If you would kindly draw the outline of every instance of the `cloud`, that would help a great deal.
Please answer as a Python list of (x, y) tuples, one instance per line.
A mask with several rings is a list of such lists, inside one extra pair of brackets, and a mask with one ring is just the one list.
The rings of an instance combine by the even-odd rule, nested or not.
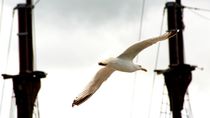
[[(43, 0), (38, 4), (36, 8), (36, 12), (39, 12), (36, 17), (40, 17), (42, 21), (50, 22), (52, 21), (54, 22), (63, 21), (58, 24), (60, 25), (66, 26), (66, 23), (77, 23), (85, 25), (94, 25), (94, 26), (98, 25), (102, 25), (110, 22), (111, 21), (118, 21), (118, 20), (126, 22), (128, 21), (132, 21), (139, 20), (142, 11), (143, 5), (143, 1), (133, 0), (128, 0), (130, 1), (124, 0), (64, 0), (60, 1), (54, 0), (49, 1)], [(161, 2), (157, 1), (146, 1), (145, 4), (145, 15), (147, 15), (149, 9), (156, 7), (162, 7), (159, 5), (165, 5)], [(59, 23), (54, 23), (54, 25), (55, 25)]]
[[(134, 0), (129, 1), (125, 0), (70, 0), (66, 0), (58, 1), (54, 0), (49, 3), (49, 1), (40, 1), (35, 10), (37, 47), (38, 61), (43, 65), (45, 64), (49, 66), (52, 65), (52, 67), (74, 67), (79, 64), (75, 63), (75, 61), (85, 65), (88, 63), (96, 63), (103, 53), (111, 52), (113, 55), (113, 50), (120, 53), (126, 48), (134, 42), (138, 40), (139, 30), (139, 26), (141, 11), (142, 2)], [(153, 11), (155, 6), (160, 2), (155, 2), (149, 6), (145, 7), (145, 9), (150, 9), (145, 13), (147, 17), (144, 22), (145, 23), (153, 19), (147, 19), (151, 16), (156, 16), (159, 11)], [(144, 26), (146, 27), (146, 35), (142, 36), (148, 38), (150, 34), (157, 35), (152, 34), (156, 31), (151, 31), (151, 25), (158, 25), (159, 21)], [(122, 50), (117, 51), (119, 47)]]
[[(43, 27), (44, 24), (37, 25), (37, 30), (40, 31), (36, 33), (37, 51), (37, 56), (39, 61), (42, 62), (40, 65), (45, 65), (58, 67), (72, 67), (84, 65), (92, 63), (96, 64), (103, 55), (109, 53), (113, 56), (116, 56), (125, 49), (118, 49), (123, 47), (121, 45), (129, 46), (125, 43), (134, 42), (138, 37), (138, 26), (134, 26), (135, 22), (133, 23), (127, 23), (126, 25), (122, 23), (112, 24), (114, 23), (102, 25), (101, 27), (88, 27), (79, 25), (71, 30), (71, 26), (74, 25), (69, 25), (70, 28), (67, 28), (66, 31), (62, 30), (58, 28), (53, 28), (53, 26), (45, 24), (45, 27)], [(121, 42), (125, 40), (127, 42)]]
[(138, 1), (134, 0), (127, 1), (125, 0), (65, 0), (59, 1), (56, 0), (52, 1), (42, 1), (41, 0), (40, 5), (37, 6), (43, 11), (41, 12), (47, 16), (53, 14), (57, 16), (62, 18), (64, 17), (68, 19), (76, 19), (80, 21), (93, 22), (95, 24), (108, 21), (117, 18), (119, 18), (119, 16), (126, 16), (132, 18), (139, 14), (139, 5)]

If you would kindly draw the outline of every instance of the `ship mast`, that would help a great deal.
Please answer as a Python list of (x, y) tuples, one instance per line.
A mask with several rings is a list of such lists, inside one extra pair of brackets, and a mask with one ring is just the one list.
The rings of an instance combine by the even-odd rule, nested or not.
[(181, 0), (176, 0), (176, 2), (167, 2), (166, 4), (168, 19), (168, 30), (171, 30), (178, 29), (179, 31), (176, 36), (169, 40), (169, 61), (170, 59), (169, 69), (163, 70), (155, 70), (159, 73), (162, 73), (164, 76), (169, 98), (170, 104), (170, 109), (172, 113), (173, 118), (182, 118), (181, 112), (183, 108), (184, 101), (184, 97), (188, 87), (192, 79), (192, 75), (191, 71), (195, 69), (195, 66), (192, 66), (184, 63), (184, 52), (183, 33), (184, 28), (183, 17), (183, 8), (181, 4)]
[(41, 71), (34, 71), (34, 63), (33, 48), (33, 44), (32, 23), (32, 13), (33, 7), (32, 0), (26, 0), (26, 3), (17, 5), (16, 8), (18, 11), (18, 16), (19, 32), (18, 34), (19, 38), (18, 43), (19, 41), (19, 73), (18, 75), (14, 75), (2, 74), (3, 78), (5, 79), (12, 78), (13, 82), (13, 87), (16, 99), (17, 110), (17, 114), (18, 118), (32, 118), (33, 114), (34, 103), (37, 97), (37, 95), (41, 86), (40, 78), (46, 77), (45, 73)]

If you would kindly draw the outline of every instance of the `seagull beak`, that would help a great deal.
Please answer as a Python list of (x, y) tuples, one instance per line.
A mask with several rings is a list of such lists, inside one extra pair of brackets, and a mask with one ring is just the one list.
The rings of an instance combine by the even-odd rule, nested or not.
[(107, 64), (101, 62), (97, 63), (102, 66), (106, 66)]
[(147, 72), (147, 69), (143, 68), (139, 69), (146, 72)]

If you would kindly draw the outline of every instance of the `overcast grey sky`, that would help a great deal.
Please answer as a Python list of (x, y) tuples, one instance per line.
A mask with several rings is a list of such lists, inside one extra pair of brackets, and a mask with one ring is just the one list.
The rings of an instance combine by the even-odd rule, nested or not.
[[(110, 56), (116, 56), (133, 43), (139, 40), (140, 17), (142, 12), (142, 0), (41, 0), (37, 5), (34, 10), (36, 46), (36, 57), (38, 70), (42, 70), (48, 73), (47, 78), (42, 80), (42, 87), (39, 94), (39, 106), (41, 118), (59, 118), (57, 117), (67, 118), (71, 117), (78, 118), (88, 117), (95, 118), (100, 117), (104, 118), (109, 117), (134, 118), (140, 117), (144, 118), (148, 117), (151, 94), (152, 88), (154, 88), (154, 93), (152, 101), (152, 118), (156, 118), (160, 112), (160, 108), (162, 92), (163, 78), (161, 75), (156, 77), (154, 87), (152, 86), (153, 78), (153, 71), (155, 63), (157, 44), (143, 51), (139, 56), (138, 63), (147, 68), (150, 72), (137, 72), (137, 79), (134, 78), (134, 73), (129, 73), (115, 72), (102, 86), (97, 93), (90, 98), (87, 102), (78, 107), (72, 109), (71, 104), (74, 99), (91, 79), (99, 67), (98, 68), (97, 62)], [(185, 61), (190, 64), (204, 67), (203, 71), (197, 70), (193, 72), (193, 80), (189, 88), (191, 102), (194, 118), (199, 118), (210, 117), (208, 109), (210, 96), (209, 84), (210, 84), (210, 59), (209, 50), (210, 52), (209, 42), (210, 20), (200, 16), (197, 13), (210, 18), (210, 12), (197, 11), (195, 13), (188, 9), (184, 9), (184, 15), (185, 29), (184, 33), (185, 51)], [(25, 1), (23, 0), (12, 0), (10, 1), (5, 1), (0, 44), (0, 49), (1, 55), (0, 64), (3, 65), (0, 69), (1, 73), (18, 73), (17, 55), (17, 39), (16, 22), (14, 22), (14, 27), (9, 64), (5, 70), (7, 46), (8, 44), (12, 10), (17, 3)], [(146, 0), (145, 5), (141, 38), (144, 39), (159, 35), (160, 31), (162, 15), (165, 0)], [(161, 43), (158, 64), (158, 68), (168, 68), (168, 52), (167, 41)], [(202, 8), (210, 8), (210, 0), (204, 0), (200, 1), (194, 0), (182, 0), (183, 5)], [(5, 93), (10, 93), (4, 97), (5, 103), (9, 103), (7, 99), (11, 97), (11, 83), (7, 80), (5, 85), (6, 87)], [(4, 113), (9, 113), (9, 104), (3, 104), (4, 109)], [(167, 30), (166, 15), (162, 34)], [(0, 83), (0, 87), (2, 87), (3, 80), (1, 78)], [(5, 114), (1, 116), (6, 116), (9, 114)]]

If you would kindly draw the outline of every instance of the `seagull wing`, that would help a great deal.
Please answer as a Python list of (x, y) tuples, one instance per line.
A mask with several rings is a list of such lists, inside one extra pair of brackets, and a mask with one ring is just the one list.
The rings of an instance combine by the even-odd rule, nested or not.
[(108, 77), (116, 70), (106, 67), (102, 68), (96, 73), (96, 74), (93, 79), (82, 92), (82, 93), (79, 94), (78, 97), (75, 98), (72, 104), (72, 108), (75, 105), (79, 105), (84, 102), (94, 94), (102, 84), (104, 81), (108, 79)]
[(157, 37), (152, 38), (136, 43), (131, 46), (127, 49), (121, 54), (117, 57), (120, 58), (129, 60), (133, 60), (133, 59), (139, 52), (148, 47), (156, 43), (156, 42), (164, 40), (169, 38), (175, 36), (175, 34), (178, 32), (176, 31), (171, 31), (167, 32), (164, 34)]

